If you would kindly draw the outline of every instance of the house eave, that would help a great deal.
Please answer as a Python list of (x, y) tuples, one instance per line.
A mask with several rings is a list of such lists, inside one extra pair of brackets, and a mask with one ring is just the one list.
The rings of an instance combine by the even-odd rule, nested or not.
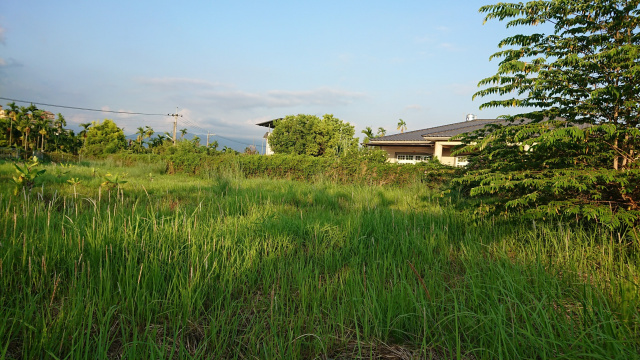
[(448, 141), (452, 138), (450, 137), (437, 137), (427, 136), (423, 136), (423, 138), (427, 141), (433, 142), (436, 141)]
[(399, 146), (397, 145), (404, 146), (433, 146), (433, 142), (429, 141), (371, 141), (368, 143), (364, 145), (371, 146), (383, 146), (394, 145)]

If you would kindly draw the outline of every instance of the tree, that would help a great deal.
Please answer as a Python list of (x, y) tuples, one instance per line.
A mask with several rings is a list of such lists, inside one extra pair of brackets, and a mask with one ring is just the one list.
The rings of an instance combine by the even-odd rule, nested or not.
[(35, 121), (34, 114), (37, 119), (40, 113), (35, 105), (32, 104), (28, 107), (20, 107), (17, 118), (18, 119), (18, 123), (16, 128), (22, 133), (22, 140), (25, 153), (28, 149), (29, 145), (29, 136), (34, 126)]
[(246, 155), (255, 155), (259, 153), (254, 145), (251, 145), (246, 147), (245, 148), (243, 153)]
[(382, 127), (380, 127), (378, 128), (377, 137), (382, 137), (386, 135), (386, 130)]
[(485, 21), (510, 19), (506, 27), (550, 25), (551, 33), (520, 34), (505, 38), (498, 45), (503, 49), (490, 58), (502, 58), (496, 74), (480, 81), (479, 86), (489, 86), (477, 92), (474, 97), (514, 95), (484, 103), (480, 108), (505, 107), (523, 107), (530, 111), (504, 116), (506, 124), (496, 125), (462, 137), (467, 145), (458, 152), (481, 151), (471, 162), (472, 171), (459, 181), (468, 186), (472, 195), (500, 195), (502, 210), (521, 209), (532, 215), (565, 214), (573, 217), (593, 219), (616, 226), (622, 223), (637, 224), (640, 213), (640, 165), (638, 153), (640, 142), (639, 114), (640, 98), (640, 16), (638, 0), (608, 0), (595, 2), (588, 0), (549, 0), (524, 3), (503, 3), (481, 7), (480, 11), (486, 13)]
[(218, 141), (216, 140), (212, 141), (211, 141), (208, 146), (209, 149), (216, 151), (219, 145)]
[(17, 119), (19, 115), (19, 107), (14, 103), (16, 102), (12, 102), (7, 104), (11, 110), (8, 112), (8, 116), (10, 120), (9, 139), (9, 146), (13, 146), (13, 132), (14, 126), (17, 122)]
[(269, 138), (269, 144), (275, 153), (288, 154), (304, 154), (312, 156), (334, 156), (343, 153), (348, 150), (357, 148), (358, 139), (354, 137), (355, 133), (354, 127), (348, 123), (346, 123), (330, 114), (325, 114), (321, 119), (314, 115), (301, 115), (290, 115), (276, 122), (275, 127)]
[(397, 125), (397, 129), (401, 131), (402, 134), (407, 128), (406, 123), (403, 119), (399, 119), (399, 121)]
[(137, 136), (136, 140), (138, 141), (139, 148), (143, 147), (142, 146), (142, 141), (146, 133), (146, 129), (143, 127), (138, 127), (137, 130), (136, 134)]
[(94, 121), (88, 131), (86, 141), (86, 153), (89, 155), (101, 155), (114, 153), (126, 147), (126, 139), (123, 130), (116, 125), (111, 119), (106, 119), (102, 122)]
[(87, 132), (92, 123), (81, 123), (80, 126), (83, 130), (78, 134), (83, 138), (83, 146), (87, 146), (86, 145)]
[(185, 137), (184, 136), (187, 134), (187, 130), (188, 129), (184, 128), (179, 130), (181, 134), (181, 139)]
[(375, 138), (374, 137), (373, 131), (371, 127), (367, 126), (364, 130), (361, 131), (365, 136), (364, 140), (363, 138), (363, 143), (366, 144), (368, 143), (371, 138)]
[[(64, 129), (66, 125), (66, 121), (62, 115), (58, 114), (56, 120), (53, 113), (39, 109), (33, 104), (26, 106), (16, 106), (13, 102), (7, 104), (6, 118), (2, 122), (1, 126), (6, 128), (7, 138), (7, 145), (14, 146), (19, 138), (22, 142), (20, 145), (26, 152), (30, 149), (36, 150), (39, 149), (43, 152), (53, 149), (58, 149), (58, 143), (63, 141), (66, 145), (65, 151), (74, 152), (78, 148), (75, 143), (79, 142), (75, 138), (72, 131)], [(46, 140), (53, 135), (57, 136), (54, 144)]]
[(150, 126), (145, 126), (145, 137), (147, 138), (151, 138), (155, 132), (154, 132), (153, 128), (149, 127)]
[(38, 135), (39, 133), (41, 138), (40, 141), (40, 148), (43, 153), (45, 149), (45, 139), (48, 135), (50, 129), (50, 125), (51, 121), (50, 120), (43, 111), (38, 111), (36, 119), (36, 126), (39, 130), (38, 131)]
[(235, 155), (239, 154), (239, 152), (229, 147), (225, 146), (224, 145), (222, 152), (226, 154), (235, 154)]

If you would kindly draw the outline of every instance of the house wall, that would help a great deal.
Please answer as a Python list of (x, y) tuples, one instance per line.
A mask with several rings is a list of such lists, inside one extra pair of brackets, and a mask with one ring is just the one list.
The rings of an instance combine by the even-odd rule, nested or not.
[(386, 151), (388, 155), (388, 162), (395, 163), (397, 162), (397, 154), (429, 155), (433, 156), (434, 147), (420, 146), (379, 146), (379, 148)]
[(466, 161), (457, 157), (452, 154), (454, 146), (462, 144), (458, 141), (436, 141), (433, 146), (395, 146), (393, 145), (379, 146), (379, 148), (386, 151), (388, 155), (388, 162), (397, 163), (397, 155), (401, 154), (426, 155), (430, 155), (438, 159), (443, 164), (451, 166), (462, 166), (466, 165)]
[(457, 166), (457, 157), (452, 155), (453, 147), (462, 143), (458, 141), (439, 141), (435, 143), (434, 150), (434, 157), (438, 158), (442, 164), (453, 166)]
[(267, 134), (266, 140), (266, 144), (265, 155), (273, 155), (274, 153), (269, 143), (269, 137), (271, 134), (270, 130)]

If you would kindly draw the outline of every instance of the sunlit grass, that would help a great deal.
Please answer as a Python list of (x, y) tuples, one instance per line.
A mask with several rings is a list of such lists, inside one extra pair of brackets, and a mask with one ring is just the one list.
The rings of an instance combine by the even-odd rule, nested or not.
[[(0, 306), (0, 358), (373, 358), (377, 357), (418, 358), (635, 358), (639, 352), (638, 235), (572, 228), (562, 224), (507, 224), (494, 219), (473, 220), (454, 210), (438, 192), (419, 185), (406, 188), (385, 188), (242, 178), (231, 173), (200, 178), (165, 174), (161, 164), (123, 168), (109, 162), (67, 168), (51, 165), (32, 191), (13, 196), (7, 182), (12, 170), (8, 163), (0, 165)], [(126, 182), (110, 190), (100, 186), (106, 174), (121, 175)], [(66, 181), (72, 177), (81, 180), (75, 187)]]

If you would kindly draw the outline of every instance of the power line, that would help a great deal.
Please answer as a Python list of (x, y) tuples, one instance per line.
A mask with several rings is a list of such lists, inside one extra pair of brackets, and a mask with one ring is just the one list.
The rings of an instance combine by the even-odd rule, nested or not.
[[(87, 108), (43, 103), (36, 102), (23, 100), (0, 97), (0, 99), (8, 101), (23, 103), (28, 103), (37, 105), (61, 108), (78, 110), (99, 112), (121, 114), (135, 115), (152, 116), (174, 116), (175, 114), (144, 113), (140, 112), (117, 111), (109, 110)], [(189, 127), (197, 129), (205, 133), (208, 131), (186, 119), (182, 119)], [(251, 146), (252, 144), (247, 143), (222, 136), (218, 135), (210, 135), (215, 136), (228, 141), (234, 142), (239, 144)]]
[[(214, 134), (210, 136), (213, 136), (218, 137), (225, 140), (237, 143), (244, 145), (251, 146), (252, 144), (247, 143), (229, 138), (220, 135)], [(193, 123), (189, 120), (187, 119), (183, 119), (183, 123), (186, 123), (187, 126), (193, 128), (203, 131), (204, 134), (208, 131)]]
[(228, 141), (234, 142), (245, 145), (251, 146), (254, 144), (250, 144), (239, 141), (232, 139), (228, 138), (218, 135), (212, 135), (223, 139), (224, 139)]
[(2, 97), (0, 99), (9, 101), (34, 104), (37, 105), (54, 107), (70, 109), (79, 110), (99, 112), (113, 113), (120, 114), (138, 115), (151, 116), (168, 116), (168, 114), (146, 113), (137, 112), (117, 111), (99, 109), (95, 109), (79, 107), (49, 104), (23, 100), (13, 99)]

